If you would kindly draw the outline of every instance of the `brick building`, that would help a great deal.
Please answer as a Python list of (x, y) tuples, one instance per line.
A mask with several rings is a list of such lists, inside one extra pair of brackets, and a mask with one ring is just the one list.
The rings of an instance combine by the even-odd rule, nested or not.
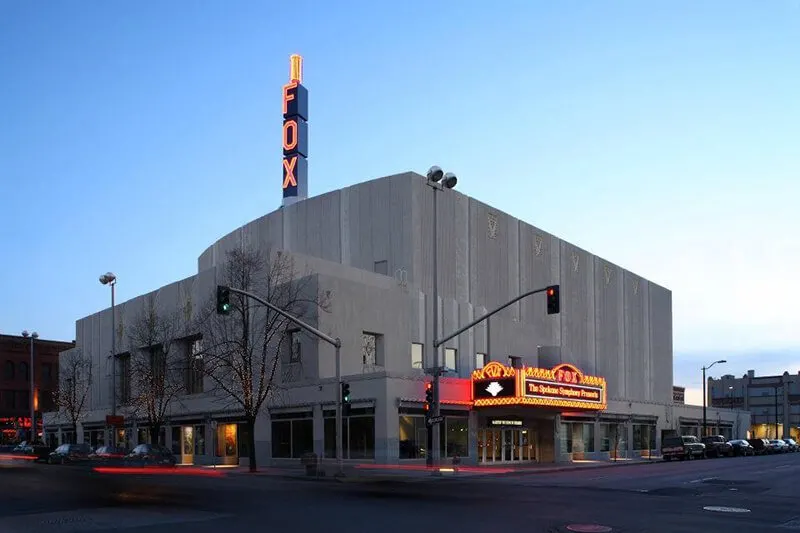
[[(0, 440), (4, 443), (12, 442), (25, 438), (30, 426), (30, 374), (31, 338), (26, 338), (19, 335), (0, 335)], [(41, 412), (54, 411), (53, 393), (58, 385), (58, 359), (60, 352), (74, 347), (73, 342), (54, 341), (37, 338), (33, 341), (34, 351), (34, 383), (36, 392), (34, 399), (38, 427), (41, 432)]]

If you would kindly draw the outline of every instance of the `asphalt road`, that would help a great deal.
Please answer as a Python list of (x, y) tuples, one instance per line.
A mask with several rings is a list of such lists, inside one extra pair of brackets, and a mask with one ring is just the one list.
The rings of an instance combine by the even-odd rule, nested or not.
[[(110, 485), (107, 479), (69, 476), (59, 467), (40, 466), (23, 471), (0, 470), (4, 493), (0, 501), (0, 533), (72, 533), (123, 529), (132, 533), (190, 531), (198, 533), (248, 529), (263, 531), (406, 533), (417, 530), (491, 533), (508, 530), (563, 532), (568, 524), (596, 524), (627, 532), (686, 532), (787, 531), (800, 526), (800, 496), (800, 453), (776, 456), (665, 463), (548, 473), (532, 473), (507, 476), (432, 479), (416, 478), (410, 482), (345, 483), (290, 480), (266, 476), (231, 475), (224, 478), (169, 477), (148, 479), (123, 476)], [(724, 512), (704, 510), (710, 506), (744, 509), (748, 512)], [(111, 491), (123, 497), (106, 497)]]

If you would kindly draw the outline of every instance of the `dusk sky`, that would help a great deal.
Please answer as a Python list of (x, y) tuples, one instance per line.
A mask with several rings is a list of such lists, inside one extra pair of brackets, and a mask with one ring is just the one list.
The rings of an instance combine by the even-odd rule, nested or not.
[(222, 235), (279, 207), (281, 199), (281, 87), (287, 80), (289, 54), (302, 53), (310, 99), (310, 195), (315, 195), (381, 176), (438, 165), (459, 174), (459, 190), (673, 290), (675, 382), (689, 387), (689, 401), (699, 402), (700, 366), (722, 356), (730, 362), (713, 370), (741, 375), (751, 368), (758, 374), (800, 371), (800, 285), (796, 278), (800, 261), (800, 147), (800, 4), (797, 0), (749, 1), (505, 1), (500, 9), (483, 2), (317, 2), (53, 2), (1, 2), (0, 7), (0, 175), (1, 333), (37, 330), (43, 338), (73, 340), (75, 320), (109, 306), (109, 292), (97, 279), (109, 269), (118, 275), (120, 302), (195, 273), (199, 254)]

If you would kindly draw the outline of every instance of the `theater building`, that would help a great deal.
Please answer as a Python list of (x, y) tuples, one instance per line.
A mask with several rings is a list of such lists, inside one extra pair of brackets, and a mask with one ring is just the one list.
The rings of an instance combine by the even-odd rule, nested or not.
[[(442, 381), (442, 424), (440, 448), (444, 457), (460, 456), (464, 463), (552, 462), (644, 454), (658, 449), (664, 432), (698, 432), (702, 409), (673, 402), (672, 300), (670, 290), (509, 214), (453, 190), (438, 192), (438, 251), (432, 247), (434, 196), (424, 176), (410, 172), (373, 180), (310, 198), (299, 198), (219, 239), (199, 255), (196, 275), (161, 288), (151, 294), (189, 315), (212, 296), (226, 250), (246, 246), (292, 254), (299, 272), (308, 272), (317, 288), (331, 295), (330, 309), (311, 318), (314, 326), (342, 340), (342, 377), (351, 385), (352, 409), (344, 421), (345, 458), (349, 461), (388, 463), (423, 460), (427, 453), (424, 408), (425, 369), (432, 366), (433, 314), (438, 313), (441, 337), (528, 290), (560, 284), (561, 312), (549, 316), (541, 293), (522, 300), (442, 346), (440, 359), (448, 369)], [(294, 461), (311, 450), (326, 457), (334, 456), (336, 384), (333, 348), (299, 331), (282, 357), (278, 379), (285, 392), (268, 406), (256, 425), (256, 452), (263, 461)], [(187, 372), (186, 394), (171, 407), (169, 422), (159, 439), (185, 463), (241, 463), (247, 455), (241, 413), (211, 400), (208, 379)], [(76, 345), (92, 358), (95, 370), (89, 411), (80, 426), (81, 438), (99, 444), (110, 405), (111, 313), (108, 309), (76, 321)], [(738, 410), (710, 408), (707, 417), (715, 432), (741, 438), (750, 426), (749, 415)], [(116, 306), (117, 352), (126, 351), (124, 331), (148, 294)], [(149, 437), (135, 416), (127, 416), (117, 436), (130, 446)], [(197, 339), (189, 330), (179, 343), (190, 361)], [(438, 254), (438, 301), (433, 302), (433, 252)], [(65, 430), (54, 417), (46, 419), (46, 430), (60, 436)]]

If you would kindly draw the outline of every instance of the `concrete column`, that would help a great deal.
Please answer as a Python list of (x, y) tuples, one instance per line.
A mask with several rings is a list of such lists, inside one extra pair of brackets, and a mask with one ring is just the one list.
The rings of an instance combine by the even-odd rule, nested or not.
[(468, 444), (469, 458), (462, 458), (462, 463), (475, 466), (479, 464), (479, 457), (480, 449), (478, 445), (479, 427), (479, 416), (477, 412), (471, 409), (468, 416), (468, 428), (469, 436)]
[(383, 464), (392, 463), (396, 463), (399, 459), (399, 415), (397, 406), (394, 401), (389, 401), (386, 389), (383, 388), (383, 398), (376, 398), (375, 403), (375, 462)]
[[(272, 461), (271, 450), (271, 418), (269, 410), (265, 409), (261, 416), (257, 417), (254, 426), (254, 434), (256, 462), (258, 467), (270, 466)], [(240, 464), (242, 464), (242, 459), (245, 459), (244, 463), (249, 465), (249, 458), (240, 456)]]
[(624, 457), (630, 458), (634, 456), (633, 448), (634, 450), (633, 435), (633, 425), (632, 420), (629, 419), (625, 424), (627, 437), (627, 449)]
[(565, 435), (561, 435), (561, 415), (559, 414), (554, 417), (553, 434), (553, 454), (555, 463), (559, 463), (564, 462), (561, 452), (561, 439), (566, 437)]
[(592, 450), (594, 457), (599, 457), (604, 452), (600, 452), (602, 445), (601, 438), (602, 436), (600, 427), (601, 425), (600, 421), (596, 418), (593, 424), (593, 432), (594, 450)]
[(322, 405), (317, 404), (313, 406), (313, 433), (314, 437), (313, 446), (313, 451), (320, 459), (324, 459), (324, 421)]

